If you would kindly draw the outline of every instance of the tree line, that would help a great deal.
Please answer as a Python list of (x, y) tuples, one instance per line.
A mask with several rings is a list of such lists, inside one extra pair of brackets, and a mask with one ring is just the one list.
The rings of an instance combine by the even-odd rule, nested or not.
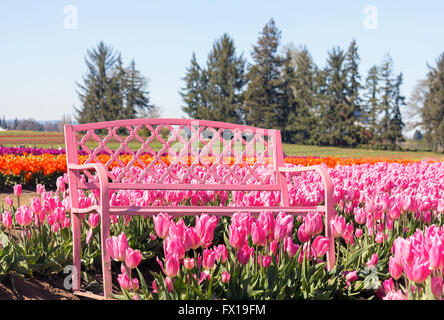
[(190, 118), (222, 121), (273, 129), (281, 129), (282, 140), (289, 143), (346, 146), (356, 146), (360, 144), (370, 144), (376, 147), (395, 149), (403, 139), (402, 131), (405, 125), (401, 116), (401, 108), (406, 104), (400, 88), (403, 82), (403, 75), (394, 73), (392, 59), (388, 54), (380, 65), (373, 65), (364, 79), (359, 70), (360, 58), (356, 41), (352, 40), (346, 51), (336, 46), (329, 51), (325, 67), (317, 67), (307, 47), (297, 48), (289, 46), (279, 51), (281, 33), (272, 18), (264, 27), (252, 51), (253, 64), (248, 64), (243, 56), (236, 53), (234, 42), (227, 34), (223, 34), (213, 45), (205, 65), (199, 65), (194, 52), (184, 78), (185, 85), (180, 92), (184, 102), (182, 109)]
[(423, 133), (423, 137), (428, 147), (435, 151), (439, 151), (444, 152), (444, 52), (435, 60), (435, 66), (428, 65), (429, 71), (424, 79), (419, 80), (413, 91), (408, 103), (411, 117), (418, 116), (420, 118), (409, 122), (410, 128), (420, 128)]
[[(316, 65), (307, 47), (281, 46), (281, 33), (272, 18), (264, 27), (252, 49), (250, 64), (242, 54), (238, 54), (233, 39), (226, 33), (213, 43), (205, 64), (199, 64), (194, 52), (183, 77), (184, 85), (179, 92), (183, 100), (182, 111), (190, 118), (228, 122), (281, 130), (283, 141), (288, 143), (345, 146), (369, 145), (375, 148), (396, 149), (404, 139), (403, 130), (406, 126), (400, 112), (407, 104), (401, 89), (404, 80), (403, 73), (394, 73), (394, 62), (390, 55), (385, 55), (380, 63), (373, 65), (364, 75), (360, 70), (360, 58), (357, 42), (353, 39), (347, 48), (334, 47), (329, 51), (324, 67)], [(120, 52), (101, 42), (94, 48), (88, 51), (85, 59), (87, 71), (82, 84), (77, 83), (77, 90), (81, 104), (80, 108), (74, 108), (78, 123), (94, 122), (141, 117), (160, 117), (160, 108), (151, 103), (147, 86), (148, 81), (136, 67), (133, 59), (128, 66), (123, 64)], [(408, 117), (420, 116), (420, 120), (407, 122), (407, 129), (416, 128), (415, 139), (424, 139), (433, 150), (444, 150), (444, 54), (437, 59), (436, 67), (431, 67), (426, 79), (420, 81), (409, 100)]]

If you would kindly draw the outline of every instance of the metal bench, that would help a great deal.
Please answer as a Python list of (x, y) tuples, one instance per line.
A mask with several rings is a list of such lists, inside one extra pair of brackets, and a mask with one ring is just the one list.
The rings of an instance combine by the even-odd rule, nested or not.
[[(184, 119), (134, 119), (74, 125), (65, 125), (65, 137), (71, 206), (71, 215), (73, 239), (73, 264), (76, 271), (73, 275), (73, 292), (80, 291), (81, 244), (79, 215), (94, 211), (100, 214), (102, 265), (104, 298), (112, 298), (111, 265), (105, 242), (110, 236), (110, 215), (131, 215), (152, 216), (162, 212), (175, 216), (182, 215), (193, 215), (204, 213), (229, 216), (236, 212), (248, 212), (258, 215), (261, 211), (282, 212), (294, 215), (303, 215), (313, 211), (324, 212), (325, 235), (330, 238), (330, 246), (327, 255), (327, 268), (331, 271), (335, 262), (334, 241), (329, 227), (331, 218), (335, 212), (333, 205), (333, 187), (328, 172), (320, 166), (286, 168), (284, 161), (280, 131), (263, 129), (221, 122)], [(161, 206), (111, 206), (109, 194), (118, 190), (142, 190), (150, 192), (157, 190), (170, 191), (191, 190), (197, 192), (203, 190), (216, 192), (233, 191), (280, 192), (280, 205), (271, 207), (255, 206), (249, 207), (197, 205), (199, 206), (174, 206), (164, 202)], [(324, 183), (325, 195), (324, 205), (298, 207), (290, 206), (286, 174), (290, 172), (311, 171), (318, 171)], [(79, 208), (79, 189), (93, 190), (100, 195), (98, 204), (85, 208)], [(105, 154), (108, 160), (105, 164), (99, 160), (100, 154)], [(124, 153), (127, 158), (127, 163), (123, 163), (121, 157)], [(86, 159), (83, 163), (79, 163), (79, 155)]]

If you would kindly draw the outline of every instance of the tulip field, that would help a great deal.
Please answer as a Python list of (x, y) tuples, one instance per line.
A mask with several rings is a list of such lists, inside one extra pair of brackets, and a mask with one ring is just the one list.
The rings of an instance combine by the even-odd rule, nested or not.
[[(111, 238), (105, 243), (111, 256), (115, 299), (363, 299), (402, 300), (443, 299), (444, 245), (444, 163), (440, 161), (422, 161), (387, 159), (311, 157), (286, 157), (285, 162), (288, 167), (320, 164), (326, 167), (334, 183), (334, 197), (337, 214), (329, 225), (335, 238), (336, 264), (332, 271), (326, 270), (326, 253), (328, 246), (322, 214), (316, 212), (297, 218), (282, 212), (275, 216), (266, 209), (279, 203), (279, 192), (200, 191), (138, 191), (120, 190), (109, 196), (114, 206), (136, 203), (151, 206), (162, 204), (179, 205), (219, 205), (238, 206), (240, 210), (231, 217), (217, 217), (206, 214), (173, 218), (161, 212), (151, 218), (111, 216)], [(11, 189), (11, 193), (0, 206), (1, 219), (0, 236), (0, 281), (7, 282), (13, 277), (43, 277), (63, 273), (64, 269), (72, 264), (72, 239), (65, 155), (63, 150), (41, 149), (0, 148), (0, 182)], [(99, 214), (82, 214), (82, 287), (91, 290), (94, 277), (101, 274)], [(323, 203), (324, 192), (320, 177), (314, 172), (287, 175), (291, 205), (319, 205)], [(80, 207), (87, 208), (98, 201), (98, 192), (84, 191), (79, 198)], [(22, 186), (35, 186), (36, 196), (28, 203), (21, 202)], [(263, 206), (264, 210), (257, 216), (242, 211), (242, 206)], [(100, 161), (106, 162), (110, 159), (104, 154), (99, 156)], [(125, 164), (129, 161), (124, 154), (119, 156)]]

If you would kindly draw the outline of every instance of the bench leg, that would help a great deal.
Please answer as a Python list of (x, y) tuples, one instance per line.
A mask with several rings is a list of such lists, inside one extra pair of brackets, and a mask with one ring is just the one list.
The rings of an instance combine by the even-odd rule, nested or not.
[(111, 267), (110, 257), (106, 246), (106, 241), (110, 236), (110, 225), (109, 214), (107, 211), (103, 210), (101, 214), (101, 237), (102, 259), (103, 286), (104, 294), (105, 298), (112, 298), (112, 288)]
[(73, 241), (73, 263), (74, 271), (72, 275), (72, 287), (73, 291), (80, 291), (81, 267), (81, 238), (80, 219), (79, 215), (75, 214), (71, 214), (72, 231)]
[(333, 206), (333, 199), (327, 199), (326, 202), (326, 214), (325, 219), (326, 235), (329, 239), (329, 248), (327, 252), (327, 270), (330, 271), (334, 268), (335, 264), (335, 241), (331, 231), (330, 222), (332, 218), (335, 214), (335, 210)]

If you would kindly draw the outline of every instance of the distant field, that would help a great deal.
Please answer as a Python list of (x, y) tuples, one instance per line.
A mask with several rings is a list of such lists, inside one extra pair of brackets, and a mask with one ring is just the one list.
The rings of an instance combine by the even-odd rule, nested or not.
[[(425, 159), (444, 160), (444, 154), (424, 151), (392, 151), (378, 150), (356, 149), (333, 147), (327, 147), (287, 144), (283, 144), (284, 152), (287, 156), (306, 156), (325, 157), (329, 156), (334, 157), (367, 158), (405, 159), (413, 159), (418, 160)], [(45, 132), (23, 131), (5, 131), (0, 133), (0, 146), (5, 146), (9, 147), (18, 146), (45, 148), (64, 148), (64, 135), (60, 132)], [(137, 150), (141, 144), (133, 141), (129, 143), (129, 147), (134, 150)], [(161, 143), (154, 142), (149, 146), (155, 150), (160, 150)], [(120, 144), (115, 142), (109, 142), (108, 145), (111, 149), (117, 149)], [(87, 145), (90, 148), (96, 147), (97, 143), (88, 142)], [(412, 144), (405, 144), (411, 148)]]

